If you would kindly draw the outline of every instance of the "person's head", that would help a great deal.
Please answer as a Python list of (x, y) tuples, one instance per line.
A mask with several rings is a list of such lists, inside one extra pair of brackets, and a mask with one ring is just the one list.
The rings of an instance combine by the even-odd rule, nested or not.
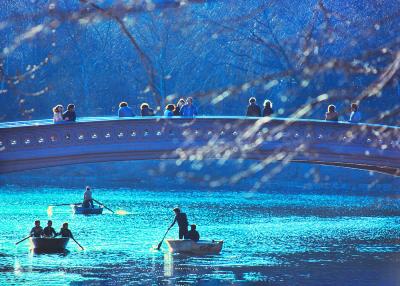
[(75, 105), (73, 104), (68, 104), (67, 109), (69, 111), (74, 111), (75, 109)]
[(48, 220), (47, 224), (50, 228), (52, 225), (52, 221), (50, 220)]
[(331, 113), (335, 112), (336, 108), (335, 105), (329, 105), (328, 108), (328, 112)]
[(352, 103), (351, 106), (351, 111), (355, 111), (354, 112), (358, 110), (358, 104), (356, 103)]
[(272, 102), (269, 100), (265, 100), (264, 103), (264, 107), (271, 108), (272, 108)]
[(191, 225), (191, 230), (196, 230), (196, 225), (194, 224)]
[(256, 98), (255, 97), (251, 97), (249, 100), (249, 104), (255, 104), (256, 102)]
[(175, 105), (173, 104), (169, 104), (166, 106), (166, 110), (173, 111), (175, 110)]
[(193, 103), (193, 98), (192, 97), (188, 97), (186, 101), (187, 104), (190, 105)]
[(53, 112), (55, 113), (59, 113), (63, 111), (63, 106), (61, 105), (57, 105), (53, 108)]
[(126, 102), (120, 102), (119, 106), (120, 108), (125, 107), (129, 106), (128, 105), (128, 103)]
[(64, 222), (62, 226), (64, 229), (68, 229), (68, 223), (66, 222), (65, 223)]
[(180, 107), (184, 105), (185, 104), (185, 100), (182, 98), (180, 98), (177, 104), (178, 107)]
[(179, 214), (181, 211), (179, 207), (176, 207), (172, 210), (176, 213), (174, 214)]
[(150, 108), (149, 107), (149, 104), (147, 103), (142, 103), (140, 107), (141, 110), (146, 109)]
[(35, 220), (35, 222), (34, 222), (36, 227), (39, 227), (40, 225), (40, 220)]
[(89, 191), (91, 189), (90, 186), (86, 186), (86, 191)]

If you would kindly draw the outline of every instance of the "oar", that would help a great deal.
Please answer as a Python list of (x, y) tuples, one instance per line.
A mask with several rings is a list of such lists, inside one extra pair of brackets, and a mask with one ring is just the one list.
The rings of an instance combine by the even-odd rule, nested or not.
[(157, 250), (160, 250), (160, 248), (167, 234), (171, 228), (171, 225), (167, 230), (162, 239), (158, 245)]
[(26, 237), (23, 239), (15, 243), (15, 245), (17, 245), (22, 242), (26, 240), (32, 236), (30, 235), (27, 237)]
[(74, 239), (76, 238), (71, 237), (74, 242), (83, 250), (85, 249)]
[(92, 200), (98, 203), (98, 204), (103, 206), (105, 208), (113, 213), (115, 212), (109, 208), (102, 203), (94, 199)]
[(68, 204), (62, 204), (48, 205), (53, 207), (58, 206), (66, 206), (69, 205), (67, 206), (72, 205), (79, 205), (83, 203), (70, 203)]

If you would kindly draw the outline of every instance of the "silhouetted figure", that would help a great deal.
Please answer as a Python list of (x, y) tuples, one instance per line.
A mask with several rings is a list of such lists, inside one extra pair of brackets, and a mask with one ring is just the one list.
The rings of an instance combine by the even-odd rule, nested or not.
[(328, 121), (338, 121), (339, 115), (337, 111), (336, 113), (336, 107), (333, 105), (329, 105), (328, 108), (328, 110), (325, 115), (325, 120)]
[(249, 104), (247, 108), (246, 116), (256, 117), (260, 117), (261, 115), (261, 109), (256, 103), (256, 98), (252, 97), (249, 100)]
[(358, 109), (358, 105), (356, 103), (352, 103), (351, 106), (351, 112), (349, 120), (349, 122), (357, 123), (361, 121), (361, 114), (359, 110)]
[(127, 102), (122, 102), (119, 104), (118, 115), (120, 117), (134, 117), (135, 115), (130, 107), (129, 107)]
[(178, 223), (179, 231), (179, 239), (181, 239), (186, 238), (186, 237), (188, 230), (188, 222), (186, 214), (181, 212), (179, 208), (175, 207), (173, 210), (175, 214), (175, 218), (173, 222), (170, 226), (170, 229), (176, 222)]
[(264, 106), (262, 114), (263, 117), (267, 117), (272, 115), (273, 114), (272, 103), (270, 100), (265, 100), (264, 102)]
[(173, 104), (168, 104), (165, 109), (164, 116), (171, 117), (174, 115), (175, 105)]
[(154, 110), (150, 108), (149, 104), (145, 103), (142, 103), (140, 108), (141, 110), (141, 116), (154, 116)]
[(92, 208), (94, 207), (92, 195), (91, 189), (88, 185), (84, 193), (84, 199), (82, 205), (82, 207), (87, 208), (91, 207)]
[(198, 115), (197, 109), (195, 105), (193, 105), (193, 99), (192, 97), (188, 97), (186, 101), (186, 104), (182, 106), (180, 111), (180, 115), (186, 117), (193, 117)]
[(43, 229), (40, 225), (40, 221), (38, 220), (35, 221), (35, 226), (31, 229), (30, 234), (33, 237), (41, 237), (43, 234)]
[(182, 98), (180, 99), (179, 100), (177, 104), (176, 104), (174, 112), (174, 116), (178, 116), (182, 115), (180, 113), (181, 109), (184, 105), (185, 104), (185, 100)]
[(199, 242), (200, 237), (199, 233), (196, 229), (196, 225), (192, 223), (190, 231), (187, 234), (186, 239), (190, 239), (197, 242), (198, 240)]
[(72, 233), (68, 228), (68, 223), (64, 223), (61, 229), (60, 228), (60, 232), (56, 235), (61, 235), (61, 237), (66, 237), (73, 238), (73, 234)]
[(68, 104), (66, 113), (65, 111), (62, 116), (63, 120), (70, 122), (74, 122), (76, 121), (76, 117), (75, 106), (74, 104)]
[(46, 237), (53, 237), (57, 235), (57, 234), (53, 227), (52, 226), (52, 222), (50, 219), (47, 224), (47, 228), (46, 226), (43, 230), (43, 235)]
[(64, 122), (62, 114), (63, 114), (63, 106), (61, 105), (56, 105), (53, 109), (53, 123), (55, 124), (62, 123)]

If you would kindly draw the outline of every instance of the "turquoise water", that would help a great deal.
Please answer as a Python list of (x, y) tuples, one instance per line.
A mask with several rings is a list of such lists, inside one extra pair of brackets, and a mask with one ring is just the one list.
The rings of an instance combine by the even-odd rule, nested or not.
[[(49, 218), (46, 205), (57, 203), (79, 203), (83, 190), (78, 189), (46, 188), (34, 188), (3, 186), (0, 190), (0, 285), (184, 285), (188, 284), (215, 285), (267, 284), (278, 285), (400, 285), (400, 205), (397, 196), (375, 195), (364, 196), (324, 194), (323, 189), (319, 194), (268, 193), (256, 193), (225, 191), (207, 191), (185, 190), (153, 191), (134, 189), (93, 189), (94, 197), (113, 209), (127, 211), (127, 215), (118, 215), (107, 212), (99, 216), (72, 215), (70, 207), (55, 207), (51, 216), (57, 231), (64, 221), (68, 221), (77, 240), (86, 248), (83, 252), (70, 240), (68, 254), (32, 254), (29, 250), (29, 242), (24, 242), (16, 247), (14, 243), (27, 235), (35, 219), (40, 219), (43, 226)], [(186, 212), (191, 223), (196, 223), (202, 238), (223, 239), (225, 243), (220, 255), (200, 256), (170, 255), (165, 244), (160, 251), (154, 250), (173, 218), (172, 208), (178, 205)], [(178, 231), (175, 226), (167, 237), (176, 237)]]

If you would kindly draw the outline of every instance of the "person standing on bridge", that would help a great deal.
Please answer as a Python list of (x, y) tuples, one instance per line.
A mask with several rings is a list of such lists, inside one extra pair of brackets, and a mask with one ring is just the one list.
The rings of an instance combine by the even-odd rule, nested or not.
[(263, 113), (262, 116), (264, 117), (268, 117), (272, 115), (273, 114), (272, 103), (270, 100), (265, 100), (264, 103)]
[(354, 103), (352, 103), (351, 106), (351, 112), (349, 120), (349, 122), (356, 123), (360, 122), (361, 120), (361, 114), (359, 110), (358, 109), (358, 104)]
[(92, 194), (91, 190), (89, 186), (86, 186), (86, 189), (84, 193), (84, 199), (82, 205), (82, 207), (87, 208), (91, 207), (92, 209), (94, 206), (93, 201)]
[(257, 117), (261, 117), (261, 109), (259, 105), (257, 105), (255, 97), (251, 97), (249, 100), (249, 104), (247, 108), (246, 116)]
[(63, 106), (61, 105), (56, 105), (53, 109), (53, 123), (56, 124), (63, 123), (63, 115), (62, 117), (63, 111)]
[(192, 97), (188, 97), (186, 101), (186, 104), (182, 107), (180, 111), (180, 115), (186, 117), (193, 117), (198, 115), (197, 109), (195, 105), (193, 105), (193, 99)]
[(175, 105), (173, 104), (168, 104), (165, 109), (164, 114), (164, 116), (168, 117), (172, 117), (174, 115)]
[(339, 115), (337, 111), (336, 113), (336, 109), (335, 105), (332, 105), (332, 104), (328, 106), (328, 110), (325, 114), (325, 120), (328, 121), (338, 121), (339, 117)]
[(151, 108), (150, 107), (148, 103), (142, 103), (140, 107), (141, 111), (141, 116), (145, 117), (148, 116), (154, 116), (155, 114), (154, 115), (154, 110)]
[(76, 120), (75, 105), (73, 104), (68, 104), (67, 109), (67, 111), (63, 113), (62, 117), (63, 119), (64, 120), (68, 122), (75, 122)]
[(134, 117), (135, 115), (130, 107), (129, 107), (127, 102), (121, 102), (119, 105), (118, 116), (121, 117)]
[(179, 231), (179, 239), (185, 239), (187, 235), (188, 231), (188, 223), (187, 216), (186, 214), (181, 212), (180, 208), (176, 207), (173, 210), (175, 214), (175, 216), (174, 220), (170, 226), (169, 228), (171, 228), (175, 225), (176, 221), (178, 223)]
[(180, 113), (181, 109), (185, 104), (185, 100), (182, 98), (181, 97), (175, 107), (174, 114), (174, 116), (178, 116), (182, 115)]

